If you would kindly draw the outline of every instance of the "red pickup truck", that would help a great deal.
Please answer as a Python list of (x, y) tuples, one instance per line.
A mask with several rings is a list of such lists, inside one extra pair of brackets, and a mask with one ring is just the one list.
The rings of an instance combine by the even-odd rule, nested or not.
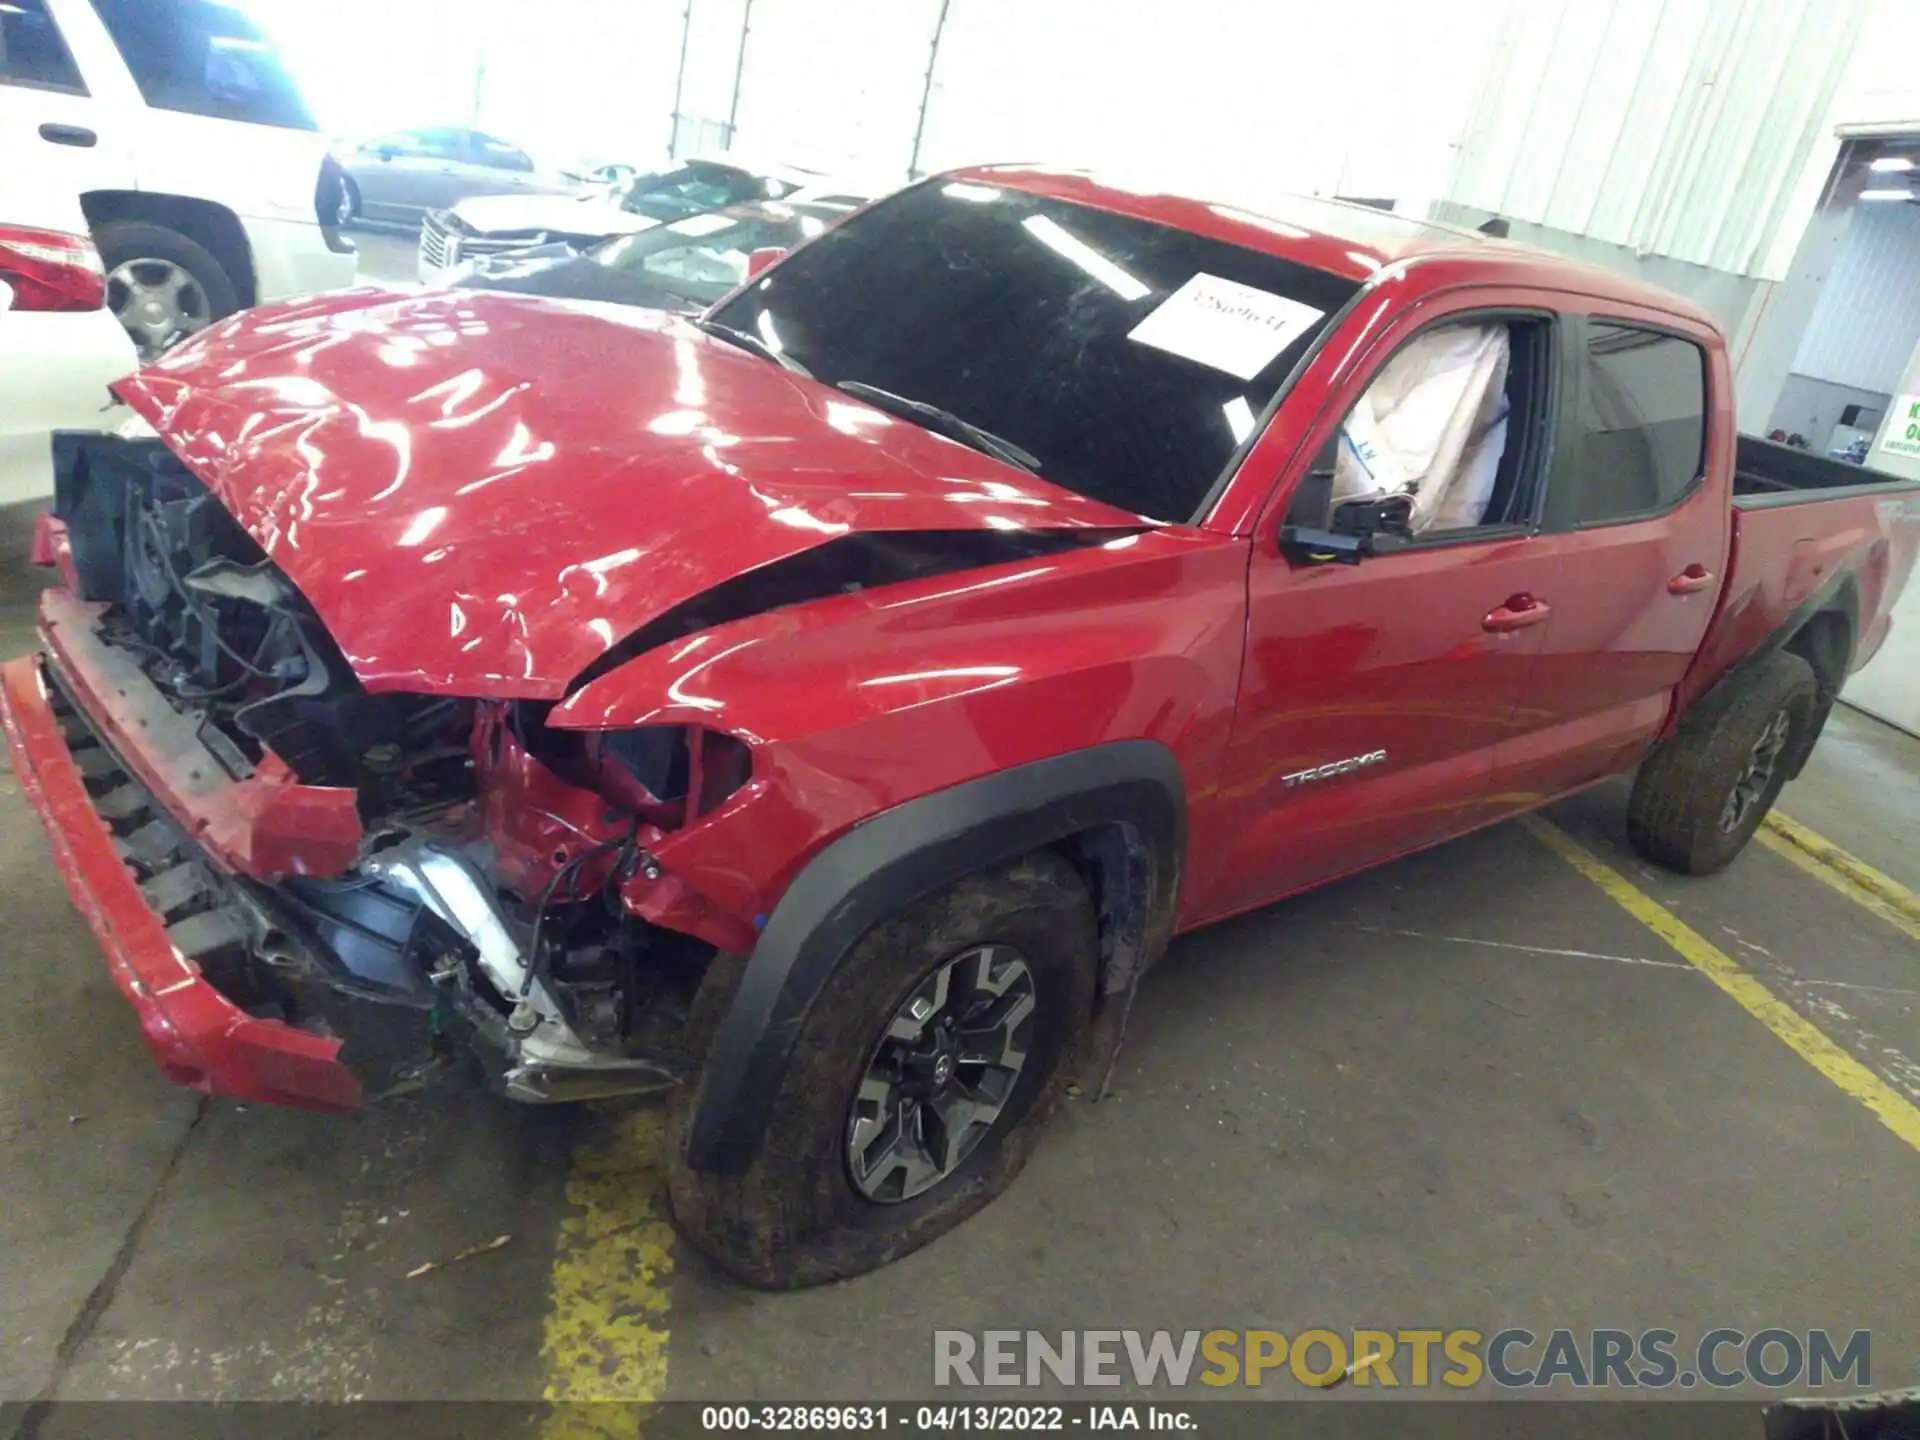
[(1920, 537), (1920, 487), (1735, 436), (1724, 337), (1705, 314), (1676, 297), (1527, 249), (1341, 204), (1302, 200), (1258, 213), (1035, 168), (987, 167), (934, 177), (875, 204), (785, 257), (699, 318), (596, 315), (512, 295), (352, 293), (258, 309), (207, 331), (116, 387), (137, 418), (113, 433), (56, 437), (57, 499), (35, 542), (60, 579), (41, 604), (42, 651), (0, 670), (13, 761), (74, 895), (169, 1076), (214, 1093), (340, 1109), (479, 1060), (505, 1095), (533, 1102), (668, 1090), (676, 1119), (671, 1194), (684, 1230), (733, 1272), (762, 1285), (799, 1285), (876, 1266), (951, 1227), (1009, 1184), (1072, 1067), (1109, 1057), (1140, 976), (1176, 934), (1517, 814), (1638, 765), (1628, 826), (1643, 853), (1693, 873), (1728, 864), (1810, 750), (1844, 677), (1877, 647)]

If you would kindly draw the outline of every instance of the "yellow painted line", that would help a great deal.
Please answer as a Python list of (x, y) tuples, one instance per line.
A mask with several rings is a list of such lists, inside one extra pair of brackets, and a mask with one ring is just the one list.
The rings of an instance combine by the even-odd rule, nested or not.
[(1887, 1128), (1913, 1148), (1920, 1151), (1920, 1110), (1746, 971), (1738, 963), (1566, 833), (1541, 816), (1527, 816), (1520, 823), (1723, 990), (1823, 1076), (1875, 1114)]
[(1916, 939), (1920, 939), (1920, 895), (1803, 825), (1776, 811), (1767, 814), (1757, 835), (1763, 844), (1814, 874), (1841, 893), (1889, 921)]
[(665, 1118), (658, 1108), (640, 1106), (622, 1110), (609, 1109), (586, 1118), (590, 1129), (573, 1156), (566, 1191), (571, 1211), (560, 1224), (542, 1350), (543, 1398), (552, 1405), (541, 1429), (542, 1440), (631, 1440), (652, 1404), (664, 1397), (667, 1377), (669, 1291), (673, 1265), (673, 1232), (665, 1212)]
[(1755, 839), (1763, 846), (1840, 894), (1920, 942), (1920, 925), (1880, 896), (1855, 884), (1843, 873), (1823, 863), (1798, 845), (1763, 827), (1756, 832)]

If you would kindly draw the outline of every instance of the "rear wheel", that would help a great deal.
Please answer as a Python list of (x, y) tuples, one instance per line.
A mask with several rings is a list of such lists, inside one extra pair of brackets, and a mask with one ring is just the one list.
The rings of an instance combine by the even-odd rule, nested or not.
[[(718, 1265), (750, 1283), (784, 1289), (865, 1272), (920, 1247), (975, 1213), (1008, 1186), (1029, 1155), (1042, 1118), (1058, 1098), (1071, 1052), (1091, 1011), (1098, 940), (1092, 904), (1078, 874), (1060, 857), (1043, 852), (956, 884), (881, 923), (847, 953), (804, 1019), (759, 1152), (744, 1175), (709, 1176), (684, 1164), (684, 1135), (675, 1133), (670, 1183), (674, 1213), (684, 1233)], [(697, 1091), (681, 1108), (680, 1121), (699, 1103)]]
[(213, 255), (195, 241), (163, 226), (137, 221), (117, 221), (100, 226), (95, 238), (107, 276), (107, 304), (134, 341), (142, 360), (153, 359), (172, 344), (238, 309), (237, 293), (227, 271)]
[(1684, 873), (1708, 874), (1726, 867), (1746, 845), (1785, 784), (1792, 761), (1811, 733), (1818, 698), (1816, 678), (1804, 659), (1778, 651), (1752, 666), (1726, 693), (1712, 695), (1683, 720), (1677, 733), (1650, 756), (1640, 769), (1629, 806), (1628, 834), (1636, 849), (1651, 860)]

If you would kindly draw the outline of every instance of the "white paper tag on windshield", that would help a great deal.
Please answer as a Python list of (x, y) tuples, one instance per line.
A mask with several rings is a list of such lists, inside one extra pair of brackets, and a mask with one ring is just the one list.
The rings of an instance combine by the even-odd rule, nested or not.
[(1265, 291), (1203, 272), (1194, 275), (1132, 329), (1130, 339), (1198, 362), (1248, 381), (1260, 373), (1276, 356), (1324, 315), (1324, 311)]
[(674, 233), (694, 237), (703, 236), (734, 227), (738, 222), (737, 218), (716, 212), (704, 212), (675, 221), (666, 227)]

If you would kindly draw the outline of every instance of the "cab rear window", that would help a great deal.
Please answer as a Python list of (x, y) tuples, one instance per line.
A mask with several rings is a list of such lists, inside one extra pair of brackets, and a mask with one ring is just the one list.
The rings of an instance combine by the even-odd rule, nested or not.
[(268, 38), (239, 8), (209, 0), (93, 0), (94, 7), (113, 39), (148, 105), (157, 108), (255, 124), (311, 131), (318, 127), (305, 101)]

